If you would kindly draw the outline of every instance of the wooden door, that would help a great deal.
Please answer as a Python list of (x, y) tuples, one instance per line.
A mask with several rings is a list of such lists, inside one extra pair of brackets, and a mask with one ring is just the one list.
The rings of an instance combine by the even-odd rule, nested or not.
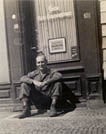
[(79, 59), (79, 46), (77, 42), (76, 24), (75, 15), (74, 2), (73, 0), (69, 0), (65, 1), (65, 0), (37, 0), (35, 1), (36, 25), (37, 23), (38, 48), (39, 50), (44, 52), (47, 58), (49, 63), (56, 63), (77, 60)]

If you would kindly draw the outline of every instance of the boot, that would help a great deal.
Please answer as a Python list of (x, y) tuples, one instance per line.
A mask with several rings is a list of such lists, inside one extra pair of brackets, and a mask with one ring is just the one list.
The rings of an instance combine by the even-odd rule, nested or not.
[(50, 111), (50, 117), (54, 117), (57, 116), (57, 112), (55, 106), (51, 106)]
[(22, 118), (30, 117), (31, 116), (31, 112), (30, 105), (28, 102), (28, 100), (24, 99), (23, 99), (22, 103), (23, 101), (23, 112), (22, 113), (19, 117), (19, 119), (24, 119)]
[(52, 101), (50, 109), (50, 117), (54, 117), (57, 116), (56, 106), (57, 102), (57, 97), (53, 97), (55, 98), (52, 98)]

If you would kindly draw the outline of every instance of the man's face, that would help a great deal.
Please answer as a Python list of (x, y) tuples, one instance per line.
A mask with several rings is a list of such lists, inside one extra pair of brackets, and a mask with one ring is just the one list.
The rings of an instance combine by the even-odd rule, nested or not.
[(38, 56), (36, 59), (36, 63), (37, 67), (40, 71), (44, 71), (46, 69), (47, 65), (47, 64), (46, 60), (44, 56)]

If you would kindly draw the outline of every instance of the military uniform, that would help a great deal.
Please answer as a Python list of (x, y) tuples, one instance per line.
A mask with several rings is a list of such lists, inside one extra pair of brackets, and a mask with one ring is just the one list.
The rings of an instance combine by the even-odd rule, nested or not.
[[(62, 95), (62, 86), (61, 82), (60, 82), (62, 78), (62, 74), (54, 70), (49, 69), (48, 68), (47, 73), (46, 72), (43, 76), (40, 71), (41, 70), (36, 70), (32, 72), (28, 73), (28, 75), (23, 76), (20, 80), (22, 84), (21, 85), (21, 90), (19, 98), (22, 99), (26, 96), (27, 98), (33, 102), (34, 102), (34, 103), (38, 108), (43, 105), (43, 106), (46, 105), (46, 106), (50, 104), (51, 100), (51, 98), (56, 97), (60, 98)], [(33, 84), (32, 79), (35, 80), (42, 82), (47, 81), (47, 84), (44, 86), (40, 88), (37, 87)]]

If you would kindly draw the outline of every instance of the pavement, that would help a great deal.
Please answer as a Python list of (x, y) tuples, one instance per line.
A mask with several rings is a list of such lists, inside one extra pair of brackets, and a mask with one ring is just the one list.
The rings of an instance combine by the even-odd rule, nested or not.
[[(17, 116), (21, 113), (19, 112), (0, 112), (0, 134), (106, 134), (106, 108), (105, 106), (103, 107), (97, 108), (81, 107), (76, 108), (74, 111), (71, 111), (59, 116), (55, 117), (41, 116), (37, 116), (35, 115), (31, 117), (23, 119), (18, 119)], [(32, 116), (34, 112), (35, 114), (36, 112), (36, 110), (32, 110)]]

